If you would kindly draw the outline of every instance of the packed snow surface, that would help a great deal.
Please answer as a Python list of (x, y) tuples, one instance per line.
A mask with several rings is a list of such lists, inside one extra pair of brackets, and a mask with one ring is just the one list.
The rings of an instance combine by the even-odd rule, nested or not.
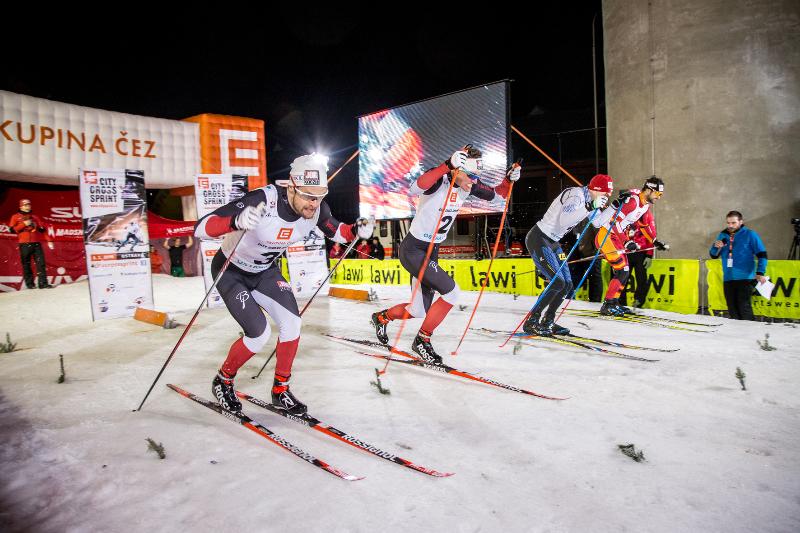
[[(434, 346), (453, 367), (547, 395), (569, 398), (563, 401), (544, 400), (393, 362), (380, 381), (392, 394), (382, 396), (371, 383), (381, 362), (323, 336), (323, 332), (374, 340), (368, 316), (408, 297), (409, 288), (376, 286), (379, 302), (358, 302), (318, 296), (306, 313), (291, 388), (317, 418), (382, 449), (454, 477), (433, 478), (370, 455), (245, 402), (246, 414), (307, 452), (363, 480), (350, 482), (337, 478), (165, 387), (170, 382), (209, 399), (211, 381), (241, 329), (224, 308), (202, 311), (141, 412), (134, 412), (203, 297), (202, 278), (154, 277), (155, 305), (184, 325), (168, 330), (130, 319), (92, 321), (86, 282), (0, 295), (3, 340), (7, 331), (17, 350), (0, 355), (0, 403), (1, 425), (0, 528), (4, 531), (75, 532), (190, 531), (593, 531), (733, 531), (800, 532), (800, 330), (795, 326), (649, 312), (660, 316), (721, 325), (694, 332), (565, 315), (560, 322), (577, 334), (651, 347), (680, 349), (671, 353), (611, 348), (625, 353), (660, 360), (653, 363), (625, 360), (581, 349), (532, 340), (499, 346), (505, 338), (469, 333), (456, 356), (451, 356), (478, 295), (467, 292), (433, 336)], [(486, 293), (472, 326), (506, 330), (515, 328), (534, 299)], [(237, 388), (268, 400), (274, 359), (259, 380), (251, 379), (274, 346), (275, 331), (270, 343), (238, 372)], [(409, 320), (397, 347), (407, 350), (421, 320)], [(619, 444), (634, 444), (646, 459), (639, 463), (620, 453)], [(146, 438), (164, 444), (164, 461), (147, 448)], [(63, 354), (66, 381), (59, 385), (59, 354)], [(744, 391), (735, 375), (738, 366), (746, 374)], [(597, 304), (573, 302), (569, 307), (597, 309)], [(393, 340), (400, 326), (394, 321), (388, 330)], [(766, 337), (774, 350), (761, 349)]]

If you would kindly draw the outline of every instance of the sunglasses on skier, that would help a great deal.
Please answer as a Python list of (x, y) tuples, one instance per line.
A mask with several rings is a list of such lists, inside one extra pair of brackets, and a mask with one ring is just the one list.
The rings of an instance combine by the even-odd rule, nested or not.
[(327, 193), (319, 194), (314, 194), (306, 192), (301, 191), (295, 186), (295, 193), (303, 200), (307, 202), (315, 202), (313, 201), (321, 202), (327, 195)]

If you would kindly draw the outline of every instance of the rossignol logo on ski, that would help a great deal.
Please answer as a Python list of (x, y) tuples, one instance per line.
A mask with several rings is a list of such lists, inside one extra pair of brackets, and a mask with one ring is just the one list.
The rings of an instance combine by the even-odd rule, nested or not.
[(420, 364), (425, 368), (445, 373), (448, 373), (448, 370), (444, 367), (443, 366), (438, 364), (420, 360)]
[(289, 419), (296, 422), (308, 427), (311, 427), (311, 424), (309, 420), (304, 417), (300, 416), (293, 415), (289, 413), (285, 413), (284, 416)]
[(379, 449), (360, 440), (356, 438), (349, 435), (343, 436), (343, 440), (347, 441), (356, 446), (388, 460), (395, 460), (396, 456), (392, 454)]
[(245, 303), (250, 297), (249, 293), (246, 291), (242, 291), (236, 295), (236, 300), (241, 302), (242, 304), (242, 309), (245, 309)]
[(224, 409), (223, 408), (220, 412), (223, 416), (231, 420), (236, 422), (240, 422), (240, 418), (233, 413)]
[(313, 464), (316, 459), (309, 453), (304, 451), (295, 445), (289, 442), (282, 437), (272, 433), (271, 438), (277, 443), (291, 451), (296, 455), (306, 461)]

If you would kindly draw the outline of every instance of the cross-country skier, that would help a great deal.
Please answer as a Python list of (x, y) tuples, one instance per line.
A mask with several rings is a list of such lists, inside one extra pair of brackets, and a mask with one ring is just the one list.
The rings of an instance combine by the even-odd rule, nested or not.
[[(471, 196), (490, 201), (497, 195), (506, 198), (512, 182), (520, 178), (520, 169), (517, 164), (512, 167), (498, 186), (493, 188), (480, 181), (479, 177), (483, 168), (481, 151), (471, 146), (453, 153), (447, 161), (421, 175), (409, 189), (409, 196), (420, 195), (420, 200), (408, 233), (400, 245), (399, 258), (402, 265), (412, 276), (412, 286), (416, 284), (430, 241), (434, 240), (435, 244), (428, 263), (425, 268), (421, 286), (412, 302), (399, 304), (372, 315), (371, 321), (376, 331), (376, 336), (381, 343), (388, 345), (387, 325), (391, 321), (406, 317), (425, 318), (412, 344), (412, 350), (427, 362), (442, 363), (441, 356), (436, 353), (431, 344), (431, 335), (457, 301), (460, 290), (454, 281), (438, 264), (438, 245), (444, 241), (464, 201)], [(437, 233), (433, 236), (443, 205), (444, 211)], [(454, 185), (450, 195), (445, 199), (452, 179)], [(441, 296), (433, 302), (436, 291)]]
[[(627, 259), (635, 279), (635, 292), (633, 298), (632, 306), (640, 308), (644, 305), (649, 287), (647, 270), (651, 267), (654, 254), (653, 248), (663, 251), (669, 249), (669, 245), (658, 241), (659, 245), (655, 244), (657, 235), (655, 219), (652, 212), (648, 210), (637, 223), (628, 228), (628, 235), (629, 241), (626, 245)], [(627, 290), (625, 285), (621, 294), (621, 300), (626, 303)]]
[(539, 297), (523, 327), (523, 331), (532, 335), (548, 336), (569, 334), (569, 330), (554, 323), (555, 314), (564, 299), (572, 289), (572, 281), (568, 266), (561, 267), (561, 263), (566, 259), (559, 242), (567, 233), (597, 209), (601, 210), (592, 218), (592, 225), (598, 228), (611, 219), (613, 212), (610, 207), (603, 211), (613, 188), (613, 180), (609, 175), (598, 174), (591, 179), (587, 187), (568, 187), (552, 202), (542, 219), (533, 226), (526, 236), (526, 245), (536, 266), (537, 272), (551, 282), (548, 289)]
[(216, 278), (227, 257), (231, 257), (230, 264), (218, 281), (217, 288), (231, 314), (244, 331), (244, 336), (233, 343), (226, 358), (212, 384), (212, 392), (222, 407), (232, 411), (241, 411), (241, 404), (235, 394), (233, 382), (239, 368), (266, 344), (271, 330), (262, 309), (275, 321), (278, 328), (277, 360), (271, 393), (273, 405), (292, 414), (301, 415), (307, 411), (306, 406), (293, 395), (289, 387), (292, 365), (298, 348), (301, 320), (296, 300), (290, 285), (284, 278), (275, 261), (291, 243), (305, 238), (318, 227), (329, 238), (342, 244), (358, 237), (367, 238), (373, 234), (374, 222), (361, 219), (354, 225), (346, 225), (336, 220), (323, 199), (327, 194), (327, 158), (312, 154), (299, 157), (292, 162), (288, 180), (277, 180), (276, 184), (259, 188), (203, 217), (197, 224), (194, 234), (200, 238), (215, 238), (225, 235), (222, 246), (211, 263), (212, 275)]
[[(603, 315), (621, 315), (632, 310), (620, 305), (618, 298), (630, 275), (628, 262), (625, 251), (636, 251), (638, 247), (634, 241), (628, 241), (627, 230), (632, 225), (647, 232), (647, 221), (641, 219), (664, 193), (664, 182), (656, 176), (649, 176), (641, 189), (621, 190), (619, 198), (612, 203), (615, 213), (621, 202), (622, 205), (615, 219), (607, 222), (598, 232), (595, 238), (595, 244), (614, 271), (600, 311)], [(662, 250), (667, 248), (665, 244), (655, 239), (655, 235), (646, 235), (656, 248)]]
[(126, 227), (127, 232), (127, 236), (124, 240), (119, 242), (117, 248), (118, 251), (126, 245), (129, 241), (133, 240), (130, 250), (132, 252), (137, 244), (142, 242), (141, 228), (136, 220), (132, 220)]

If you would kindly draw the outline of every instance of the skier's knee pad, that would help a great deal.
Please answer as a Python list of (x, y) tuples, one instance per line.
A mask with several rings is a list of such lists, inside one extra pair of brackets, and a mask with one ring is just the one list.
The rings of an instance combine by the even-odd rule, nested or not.
[(556, 293), (560, 293), (564, 290), (566, 286), (566, 282), (564, 278), (560, 276), (558, 276), (552, 279), (552, 286), (551, 290)]
[(441, 297), (442, 299), (452, 305), (454, 305), (457, 303), (460, 293), (460, 288), (456, 284), (451, 291), (445, 294), (442, 294)]
[(623, 269), (615, 271), (614, 275), (619, 281), (624, 288), (627, 282), (630, 275), (630, 270), (626, 267)]
[(573, 289), (574, 285), (573, 285), (572, 281), (566, 281), (565, 286), (563, 290), (563, 294), (568, 295), (566, 294), (570, 294)]
[(249, 350), (254, 353), (259, 352), (267, 342), (270, 337), (271, 331), (268, 323), (263, 331), (260, 335), (255, 337), (244, 336), (242, 340), (245, 346)]
[(283, 342), (291, 341), (298, 338), (300, 335), (302, 321), (300, 317), (292, 314), (287, 313), (284, 317), (283, 315), (278, 323), (280, 341)]

